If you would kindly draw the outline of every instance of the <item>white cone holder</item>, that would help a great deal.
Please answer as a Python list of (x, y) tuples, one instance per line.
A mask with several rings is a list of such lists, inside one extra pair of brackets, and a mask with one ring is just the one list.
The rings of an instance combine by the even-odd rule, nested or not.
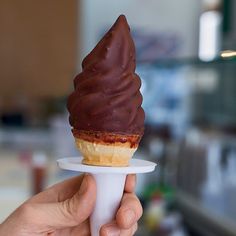
[(97, 187), (97, 191), (96, 202), (94, 210), (91, 216), (90, 220), (91, 236), (99, 236), (99, 233), (101, 226), (112, 221), (115, 218), (116, 212), (120, 204), (121, 199), (123, 195), (124, 187), (127, 174), (146, 173), (154, 171), (156, 164), (152, 162), (141, 160), (135, 159), (131, 159), (129, 167), (106, 167), (94, 166), (86, 165), (82, 164), (82, 157), (72, 157), (58, 160), (59, 167), (63, 169), (75, 171), (88, 173), (92, 174), (95, 179)]

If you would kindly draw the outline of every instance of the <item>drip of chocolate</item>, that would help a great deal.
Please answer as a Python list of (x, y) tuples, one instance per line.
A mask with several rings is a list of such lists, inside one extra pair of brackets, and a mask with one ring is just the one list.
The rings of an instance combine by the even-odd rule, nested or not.
[(109, 132), (123, 134), (142, 134), (144, 129), (144, 111), (141, 106), (142, 102), (142, 96), (139, 90), (141, 85), (141, 81), (139, 77), (135, 72), (136, 65), (135, 56), (135, 47), (130, 32), (130, 28), (124, 15), (121, 15), (110, 29), (91, 52), (85, 58), (82, 63), (82, 72), (74, 78), (74, 91), (69, 97), (67, 106), (70, 114), (70, 124), (76, 130)]

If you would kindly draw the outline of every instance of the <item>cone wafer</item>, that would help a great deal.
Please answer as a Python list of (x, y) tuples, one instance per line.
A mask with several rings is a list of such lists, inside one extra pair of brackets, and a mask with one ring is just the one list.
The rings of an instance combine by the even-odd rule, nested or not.
[(128, 135), (116, 134), (101, 132), (76, 131), (73, 131), (76, 145), (84, 157), (83, 162), (85, 164), (91, 165), (108, 166), (128, 166), (130, 160), (137, 149), (140, 138), (140, 135)]

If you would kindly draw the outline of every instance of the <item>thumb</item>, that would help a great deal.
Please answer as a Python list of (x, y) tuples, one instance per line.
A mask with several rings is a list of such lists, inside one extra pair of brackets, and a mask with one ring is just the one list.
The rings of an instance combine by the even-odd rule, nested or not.
[(29, 215), (30, 219), (34, 219), (36, 225), (41, 226), (46, 230), (45, 228), (50, 229), (59, 229), (67, 227), (77, 226), (88, 218), (92, 212), (95, 204), (96, 196), (96, 185), (95, 181), (91, 175), (85, 175), (79, 190), (73, 197), (62, 202), (54, 203), (41, 204), (33, 203), (29, 203), (30, 210), (28, 210)]

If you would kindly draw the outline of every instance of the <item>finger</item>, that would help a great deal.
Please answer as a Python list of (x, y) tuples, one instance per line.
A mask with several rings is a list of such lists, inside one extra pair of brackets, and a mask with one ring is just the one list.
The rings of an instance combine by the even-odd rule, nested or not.
[[(85, 236), (91, 236), (90, 229), (89, 220), (88, 220), (82, 224), (80, 224), (80, 225), (73, 228), (72, 229), (69, 235), (72, 236), (76, 236), (80, 235)], [(63, 236), (66, 235), (68, 234), (63, 234)]]
[(54, 185), (42, 192), (36, 195), (27, 201), (27, 202), (34, 203), (45, 203), (56, 202), (60, 202), (72, 197), (79, 189), (83, 179), (84, 175), (79, 175), (81, 176), (74, 177), (70, 179), (64, 181)]
[(125, 193), (121, 202), (121, 205), (117, 212), (116, 217), (116, 221), (119, 227), (123, 229), (127, 229), (129, 228), (139, 220), (142, 215), (143, 211), (141, 204), (139, 200), (136, 196), (135, 194), (129, 193)]
[(133, 236), (137, 230), (138, 228), (138, 224), (136, 223), (130, 228), (125, 230), (121, 230), (121, 232), (120, 236)]
[(135, 191), (136, 181), (136, 176), (135, 174), (131, 174), (127, 176), (125, 186), (125, 192), (130, 193), (134, 192)]
[(42, 204), (32, 203), (26, 204), (25, 211), (23, 215), (28, 223), (35, 224), (47, 230), (54, 229), (61, 229), (61, 228), (77, 226), (88, 218), (92, 211), (95, 203), (96, 195), (96, 185), (95, 181), (91, 175), (85, 175), (79, 191), (71, 198), (64, 201), (63, 202)]
[(57, 236), (66, 236), (64, 235), (73, 236), (79, 236), (77, 235), (89, 236), (91, 235), (89, 225), (89, 220), (87, 220), (85, 221), (78, 226), (68, 228), (60, 230), (59, 230), (54, 234)]
[(117, 225), (115, 221), (112, 222), (101, 227), (100, 232), (100, 234), (98, 235), (103, 236), (120, 236), (121, 232), (121, 230)]
[(138, 228), (138, 224), (136, 223), (133, 225), (128, 229), (120, 229), (116, 222), (112, 222), (112, 223), (104, 225), (101, 229), (100, 232), (100, 236), (130, 236), (134, 235)]

